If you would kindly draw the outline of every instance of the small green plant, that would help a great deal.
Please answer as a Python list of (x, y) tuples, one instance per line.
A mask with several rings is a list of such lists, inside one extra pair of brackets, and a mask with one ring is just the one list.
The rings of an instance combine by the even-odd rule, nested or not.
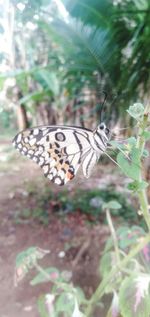
[(111, 215), (122, 221), (127, 220), (133, 223), (133, 222), (137, 224), (142, 221), (136, 213), (135, 207), (131, 205), (128, 201), (126, 196), (121, 193), (118, 193), (110, 186), (105, 189), (82, 190), (78, 190), (68, 197), (67, 191), (56, 193), (44, 190), (39, 196), (39, 192), (38, 188), (33, 190), (33, 184), (31, 184), (27, 191), (29, 195), (33, 195), (34, 199), (36, 198), (36, 207), (26, 208), (15, 214), (15, 222), (18, 223), (25, 222), (30, 219), (33, 219), (45, 225), (49, 225), (51, 214), (65, 218), (68, 214), (72, 213), (76, 213), (77, 211), (81, 214), (85, 214), (85, 218), (86, 220), (94, 223), (97, 222), (105, 223), (106, 222), (104, 209), (102, 208), (104, 203), (107, 201), (116, 200), (120, 203), (121, 207), (120, 209), (112, 208), (111, 211)]
[(146, 226), (146, 230), (138, 226), (130, 226), (119, 227), (116, 231), (111, 218), (110, 210), (121, 210), (121, 206), (117, 200), (111, 200), (107, 203), (105, 202), (102, 207), (106, 214), (107, 221), (110, 229), (111, 236), (107, 241), (100, 263), (99, 269), (101, 278), (101, 282), (89, 300), (85, 298), (83, 291), (71, 283), (69, 272), (61, 273), (56, 268), (48, 268), (44, 269), (39, 265), (38, 260), (48, 252), (33, 247), (18, 255), (16, 263), (16, 283), (25, 276), (30, 268), (34, 268), (39, 272), (30, 283), (35, 286), (38, 283), (49, 282), (53, 285), (49, 294), (41, 296), (38, 302), (39, 313), (41, 317), (94, 317), (94, 313), (95, 309), (100, 303), (104, 294), (112, 293), (112, 302), (108, 311), (106, 317), (149, 317), (150, 313), (150, 270), (149, 266), (150, 262), (150, 223), (149, 206), (146, 191), (148, 185), (142, 177), (142, 172), (143, 162), (145, 155), (145, 143), (150, 138), (150, 134), (148, 130), (149, 122), (149, 118), (148, 105), (145, 109), (142, 105), (138, 103), (130, 107), (128, 112), (137, 122), (137, 137), (131, 139), (131, 137), (122, 148), (119, 144), (115, 144), (119, 150), (117, 161), (123, 173), (132, 180), (128, 187), (133, 195), (137, 196), (139, 203), (139, 209), (145, 221)]

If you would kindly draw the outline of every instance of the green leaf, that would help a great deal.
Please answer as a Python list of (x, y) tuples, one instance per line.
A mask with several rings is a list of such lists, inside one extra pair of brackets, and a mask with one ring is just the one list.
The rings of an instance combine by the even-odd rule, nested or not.
[(34, 286), (41, 283), (48, 282), (48, 279), (44, 274), (45, 271), (49, 276), (50, 281), (55, 281), (59, 279), (60, 275), (59, 271), (56, 268), (50, 267), (47, 268), (42, 270), (44, 271), (43, 273), (41, 272), (34, 277), (30, 282), (31, 285)]
[(145, 158), (149, 157), (149, 151), (145, 149), (144, 148), (142, 156)]
[(45, 300), (45, 296), (43, 295), (41, 295), (38, 300), (37, 305), (38, 303), (38, 311), (40, 315), (40, 317), (49, 317), (49, 315), (46, 309)]
[(20, 104), (24, 104), (31, 101), (37, 101), (39, 102), (44, 100), (51, 96), (53, 94), (48, 90), (49, 91), (43, 90), (45, 91), (37, 91), (33, 93), (27, 94), (19, 100)]
[(143, 135), (146, 141), (149, 140), (150, 140), (150, 131), (145, 131), (142, 133), (142, 137)]
[(132, 117), (137, 120), (139, 120), (140, 117), (144, 115), (144, 108), (142, 104), (140, 103), (135, 103), (132, 107), (131, 105), (127, 111), (130, 115)]
[(56, 312), (64, 312), (68, 313), (69, 316), (71, 316), (73, 311), (74, 305), (74, 298), (72, 294), (66, 293), (64, 292), (60, 294), (60, 295), (57, 299), (55, 305)]
[[(106, 253), (102, 256), (100, 263), (99, 270), (99, 272), (101, 277), (102, 277), (104, 281), (105, 279), (109, 274), (113, 266), (114, 267), (116, 264), (116, 256), (115, 252), (111, 251)], [(119, 284), (120, 284), (122, 278), (120, 274), (119, 274), (115, 276), (114, 279), (111, 280), (111, 283), (108, 283), (106, 287), (105, 288), (105, 294), (110, 293), (112, 293), (114, 289), (117, 289)]]
[(99, 271), (100, 271), (100, 275), (105, 278), (105, 276), (107, 276), (112, 267), (114, 253), (112, 251), (105, 253), (102, 257), (100, 262), (100, 266)]
[(135, 275), (125, 278), (125, 279), (121, 285), (120, 291), (119, 294), (119, 302), (121, 313), (123, 317), (134, 317), (132, 316), (141, 317), (149, 317), (150, 309), (150, 293), (149, 289), (150, 279), (150, 275), (146, 274), (143, 274), (139, 275)]
[(121, 207), (120, 202), (119, 204), (116, 200), (112, 200), (107, 203), (104, 203), (103, 205), (103, 209), (120, 209)]
[(135, 137), (131, 137), (127, 139), (128, 144), (129, 144), (133, 147), (135, 147), (136, 143), (137, 142)]
[(131, 160), (129, 160), (125, 157), (123, 153), (121, 151), (117, 156), (117, 161), (124, 174), (130, 178), (137, 181), (139, 180), (140, 170), (140, 153), (139, 149), (135, 148), (133, 148), (130, 154)]
[(52, 92), (54, 96), (58, 96), (59, 94), (60, 89), (59, 84), (59, 83), (56, 73), (51, 71), (51, 72), (45, 69), (42, 69), (37, 72), (36, 72), (35, 76), (36, 78), (40, 83), (43, 87), (43, 88), (48, 89)]
[(23, 251), (17, 255), (16, 260), (16, 266), (18, 267), (22, 265), (26, 265), (30, 267), (34, 266), (34, 264), (37, 259), (41, 259), (42, 258), (51, 251), (47, 250), (44, 250), (40, 248), (36, 247), (31, 247), (27, 249), (28, 250)]
[(119, 148), (117, 149), (123, 148), (124, 149), (127, 144), (131, 145), (131, 147), (135, 146), (136, 144), (136, 138), (135, 137), (131, 137), (127, 139), (125, 144), (121, 144), (116, 141), (113, 141), (115, 140), (108, 142), (115, 148)]
[(112, 301), (111, 305), (110, 312), (106, 317), (121, 317), (120, 313), (119, 304), (119, 299), (118, 295), (114, 290), (113, 295)]
[(117, 231), (117, 235), (118, 239), (119, 247), (124, 250), (125, 249), (129, 247), (129, 246), (133, 246), (133, 244), (137, 244), (140, 237), (143, 237), (145, 234), (144, 230), (141, 228), (137, 226), (132, 226), (131, 228), (127, 227), (120, 227)]
[(149, 184), (147, 182), (143, 181), (139, 182), (138, 181), (134, 181), (128, 184), (128, 189), (136, 192), (137, 191), (145, 189)]

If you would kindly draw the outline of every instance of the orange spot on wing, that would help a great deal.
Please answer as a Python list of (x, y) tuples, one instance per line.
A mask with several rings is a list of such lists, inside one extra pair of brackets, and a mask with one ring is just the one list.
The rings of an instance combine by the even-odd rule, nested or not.
[(74, 176), (72, 173), (68, 172), (67, 172), (66, 177), (70, 180), (75, 177)]

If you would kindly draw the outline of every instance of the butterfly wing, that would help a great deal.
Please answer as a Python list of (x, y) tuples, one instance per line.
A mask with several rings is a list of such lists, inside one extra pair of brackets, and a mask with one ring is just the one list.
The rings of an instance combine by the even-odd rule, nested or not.
[(93, 168), (97, 162), (100, 156), (96, 151), (94, 151), (91, 149), (86, 155), (84, 159), (82, 164), (83, 172), (84, 176), (88, 178), (90, 176), (93, 169)]
[[(49, 126), (44, 127), (37, 127), (32, 129), (28, 129), (24, 131), (17, 134), (13, 141), (14, 146), (24, 155), (28, 157), (40, 165), (44, 172), (45, 176), (49, 178), (53, 182), (59, 185), (63, 185), (75, 177), (79, 167), (85, 158), (86, 154), (91, 152), (91, 146), (89, 137), (92, 138), (92, 131), (90, 130), (79, 128), (55, 126), (57, 127)], [(87, 176), (87, 170), (88, 169), (84, 168), (84, 175)]]

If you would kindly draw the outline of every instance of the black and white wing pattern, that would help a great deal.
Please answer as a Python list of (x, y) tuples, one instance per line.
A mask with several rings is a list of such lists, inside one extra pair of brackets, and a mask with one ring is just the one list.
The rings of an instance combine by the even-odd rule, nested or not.
[(15, 137), (13, 141), (14, 146), (24, 155), (36, 162), (44, 171), (44, 175), (50, 179), (53, 183), (60, 185), (64, 185), (69, 181), (74, 178), (81, 164), (83, 169), (83, 173), (85, 177), (89, 177), (91, 171), (93, 167), (99, 158), (101, 153), (105, 151), (106, 147), (106, 141), (101, 132), (99, 136), (98, 130), (99, 126), (94, 132), (90, 130), (82, 128), (65, 126), (41, 126), (29, 129), (28, 129), (18, 133)]

